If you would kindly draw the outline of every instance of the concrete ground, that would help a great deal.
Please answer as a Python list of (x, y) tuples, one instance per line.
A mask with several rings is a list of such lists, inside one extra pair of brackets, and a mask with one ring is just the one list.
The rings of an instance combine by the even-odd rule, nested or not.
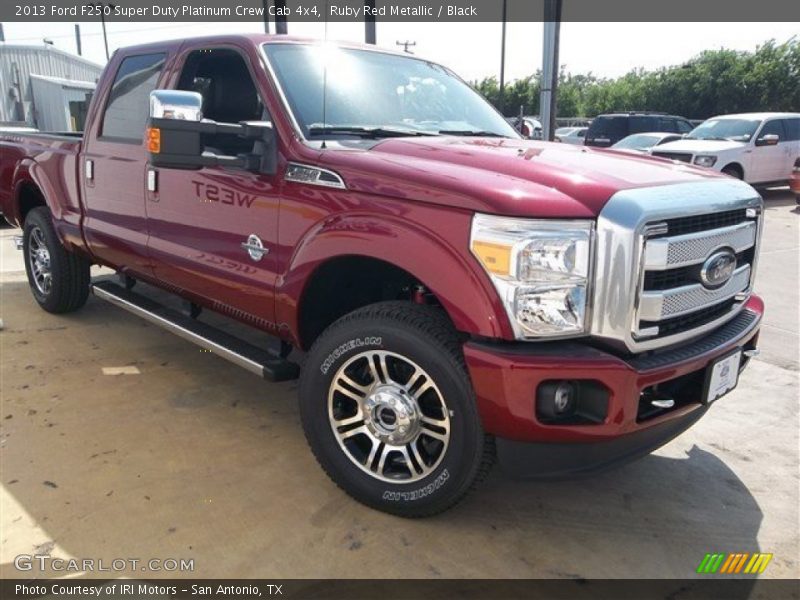
[[(20, 254), (12, 249), (10, 227), (0, 231), (2, 250), (0, 300), (1, 408), (0, 577), (41, 575), (14, 570), (15, 556), (46, 552), (60, 558), (194, 559), (194, 577), (347, 578), (689, 577), (707, 552), (767, 552), (775, 554), (763, 577), (800, 577), (798, 421), (798, 257), (800, 253), (800, 215), (787, 191), (767, 191), (766, 227), (757, 284), (768, 305), (761, 338), (762, 356), (750, 364), (737, 390), (717, 403), (694, 428), (651, 456), (614, 471), (580, 480), (549, 483), (515, 482), (496, 469), (485, 484), (456, 509), (429, 520), (407, 521), (369, 510), (349, 499), (328, 480), (309, 453), (300, 427), (293, 383), (268, 384), (228, 363), (93, 297), (79, 314), (56, 316), (40, 311), (29, 294)], [(135, 367), (136, 374), (107, 375), (103, 368)]]

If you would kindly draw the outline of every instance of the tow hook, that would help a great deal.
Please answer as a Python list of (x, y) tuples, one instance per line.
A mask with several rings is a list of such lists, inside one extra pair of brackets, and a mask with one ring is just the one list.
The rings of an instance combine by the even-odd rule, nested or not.
[(20, 235), (17, 235), (12, 237), (12, 239), (14, 246), (16, 250), (22, 250), (24, 241), (23, 243), (24, 238)]

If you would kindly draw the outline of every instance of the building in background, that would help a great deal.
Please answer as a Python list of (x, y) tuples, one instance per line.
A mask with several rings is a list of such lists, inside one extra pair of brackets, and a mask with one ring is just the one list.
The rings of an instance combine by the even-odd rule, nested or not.
[(0, 42), (0, 125), (30, 127), (48, 131), (83, 131), (89, 102), (97, 81), (103, 69), (100, 65), (50, 46), (28, 46)]

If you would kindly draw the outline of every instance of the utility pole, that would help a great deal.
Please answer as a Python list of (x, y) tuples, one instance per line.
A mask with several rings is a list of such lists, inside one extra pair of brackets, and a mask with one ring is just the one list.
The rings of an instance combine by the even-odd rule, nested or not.
[(264, 31), (266, 34), (270, 34), (269, 11), (269, 0), (262, 0), (263, 13)]
[(506, 31), (507, 9), (507, 0), (503, 0), (502, 15), (501, 53), (500, 75), (499, 90), (499, 111), (504, 115), (504, 97), (505, 75), (505, 63), (506, 41)]
[(82, 49), (81, 38), (80, 25), (76, 23), (74, 26), (75, 32), (76, 46), (78, 56), (82, 56)]
[(412, 42), (407, 40), (403, 42), (397, 41), (396, 40), (396, 45), (399, 46), (403, 46), (405, 52), (410, 54), (414, 53), (409, 50), (409, 47), (413, 47), (416, 46), (416, 42)]
[(96, 3), (89, 3), (89, 5), (94, 7), (98, 9), (100, 13), (105, 51), (107, 62), (110, 58), (110, 54), (109, 51), (105, 18), (105, 12), (107, 8), (112, 10), (117, 7), (112, 3), (106, 3), (98, 2)]
[(376, 43), (376, 18), (374, 14), (375, 6), (375, 0), (365, 0), (364, 5), (366, 10), (365, 13), (365, 43), (375, 45)]
[(285, 0), (275, 0), (274, 2), (276, 14), (275, 15), (275, 22), (276, 34), (283, 35), (288, 35), (288, 27), (286, 15), (284, 13), (286, 8), (286, 4)]
[(556, 119), (557, 91), (559, 72), (559, 43), (562, 0), (544, 0), (544, 23), (543, 63), (540, 102), (540, 109), (544, 140), (553, 141)]

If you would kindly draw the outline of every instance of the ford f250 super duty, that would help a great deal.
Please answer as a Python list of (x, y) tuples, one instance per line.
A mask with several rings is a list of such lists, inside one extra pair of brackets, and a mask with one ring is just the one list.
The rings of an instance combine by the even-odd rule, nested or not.
[[(91, 292), (271, 380), (299, 377), (300, 416), (309, 444), (324, 470), (345, 491), (369, 506), (404, 516), (430, 515), (454, 505), (487, 471), (494, 460), (525, 476), (554, 477), (606, 467), (650, 452), (689, 427), (732, 387), (755, 350), (764, 304), (752, 291), (762, 222), (762, 199), (748, 184), (707, 169), (609, 150), (523, 140), (487, 102), (444, 66), (367, 46), (325, 44), (284, 36), (215, 36), (117, 50), (97, 85), (83, 135), (11, 134), (0, 137), (0, 198), (5, 219), (24, 230), (20, 241), (33, 297), (48, 312), (63, 313), (82, 307)], [(214, 328), (201, 315), (204, 308), (277, 336), (275, 352)], [(119, 276), (89, 278), (92, 264), (110, 266)], [(175, 295), (180, 302), (155, 301), (151, 285)]]

